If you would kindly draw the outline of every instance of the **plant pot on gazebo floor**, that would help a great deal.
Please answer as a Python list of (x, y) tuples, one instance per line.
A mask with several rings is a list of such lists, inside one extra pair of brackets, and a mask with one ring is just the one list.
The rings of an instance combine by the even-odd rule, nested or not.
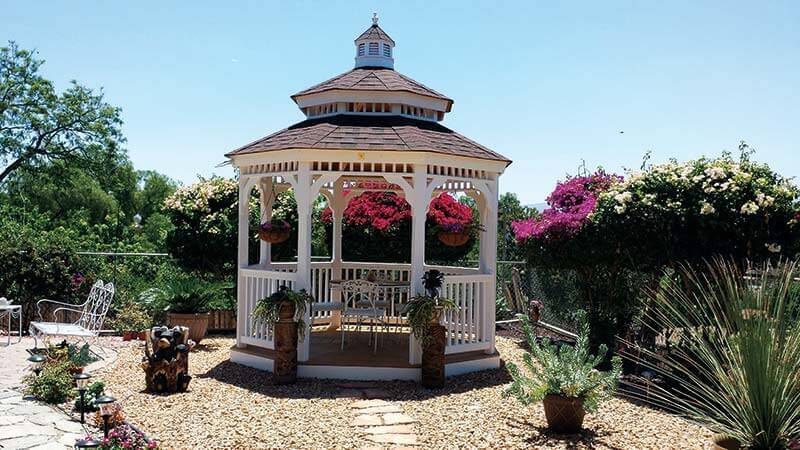
[(577, 398), (567, 397), (550, 394), (545, 396), (543, 403), (546, 417), (549, 429), (557, 433), (564, 434), (573, 434), (581, 431), (585, 414), (585, 410), (583, 406), (583, 398)]
[(189, 339), (190, 339), (199, 344), (200, 342), (205, 336), (208, 326), (210, 315), (210, 313), (190, 313), (188, 314), (168, 313), (168, 319), (170, 326), (184, 326), (189, 328)]

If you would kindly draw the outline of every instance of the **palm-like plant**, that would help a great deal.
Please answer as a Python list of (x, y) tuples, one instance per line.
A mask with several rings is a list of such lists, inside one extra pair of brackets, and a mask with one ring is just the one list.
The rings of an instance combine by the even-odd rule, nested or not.
[(798, 291), (793, 288), (796, 264), (786, 262), (771, 270), (767, 266), (757, 278), (746, 278), (734, 263), (716, 259), (708, 264), (706, 274), (699, 274), (687, 267), (680, 268), (681, 279), (668, 280), (652, 295), (653, 305), (644, 316), (643, 324), (655, 333), (664, 333), (672, 338), (674, 349), (666, 355), (644, 349), (640, 362), (663, 375), (674, 387), (654, 387), (651, 396), (654, 401), (663, 404), (719, 433), (733, 438), (746, 448), (759, 449), (782, 449), (800, 435), (800, 323), (797, 319)]
[(604, 360), (608, 350), (605, 345), (600, 345), (597, 355), (590, 355), (589, 328), (585, 312), (581, 310), (577, 314), (579, 330), (574, 346), (564, 345), (558, 347), (547, 338), (543, 338), (538, 342), (527, 315), (518, 315), (527, 338), (530, 352), (525, 354), (523, 359), (528, 375), (522, 373), (514, 363), (506, 364), (513, 380), (505, 395), (513, 395), (526, 405), (543, 399), (548, 395), (583, 399), (583, 408), (588, 412), (594, 411), (601, 402), (611, 397), (615, 391), (622, 367), (621, 360), (617, 355), (612, 358), (612, 370), (608, 372), (601, 372), (596, 369)]

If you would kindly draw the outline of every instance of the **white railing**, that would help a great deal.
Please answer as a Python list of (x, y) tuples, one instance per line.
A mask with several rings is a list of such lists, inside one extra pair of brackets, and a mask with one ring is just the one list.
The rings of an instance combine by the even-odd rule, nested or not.
[(453, 299), (458, 307), (457, 311), (449, 311), (445, 313), (442, 322), (447, 330), (447, 344), (445, 353), (449, 354), (489, 349), (491, 345), (491, 338), (494, 331), (492, 325), (494, 318), (489, 316), (490, 309), (488, 302), (494, 302), (494, 275), (478, 274), (480, 275), (457, 275), (445, 276), (441, 293), (443, 297)]
[(238, 319), (239, 323), (240, 342), (245, 344), (274, 349), (274, 338), (271, 327), (252, 318), (251, 314), (258, 300), (270, 295), (279, 290), (282, 285), (293, 289), (296, 279), (296, 274), (288, 271), (269, 270), (254, 268), (242, 268), (239, 272), (239, 315)]
[[(495, 295), (495, 275), (479, 274), (479, 269), (443, 266), (426, 266), (425, 270), (436, 269), (445, 274), (441, 295), (454, 300), (458, 307), (457, 311), (445, 313), (442, 323), (447, 329), (447, 354), (490, 349), (494, 318), (490, 317)], [(239, 321), (243, 320), (241, 343), (274, 349), (272, 330), (268, 326), (254, 322), (250, 315), (258, 300), (275, 292), (281, 286), (294, 287), (296, 280), (296, 264), (292, 262), (273, 263), (268, 267), (254, 265), (240, 270), (241, 287), (239, 300), (241, 306)], [(341, 274), (334, 273), (331, 262), (325, 261), (311, 263), (311, 288), (309, 292), (317, 302), (338, 301), (338, 291), (331, 291), (331, 280), (350, 280), (364, 278), (371, 270), (388, 279), (398, 281), (410, 281), (410, 264), (350, 262), (341, 262)], [(410, 300), (410, 292), (390, 291), (386, 296), (393, 299), (389, 315), (399, 323), (405, 322), (399, 308)], [(314, 323), (325, 323), (330, 321), (333, 313), (329, 311), (316, 311), (311, 318)]]

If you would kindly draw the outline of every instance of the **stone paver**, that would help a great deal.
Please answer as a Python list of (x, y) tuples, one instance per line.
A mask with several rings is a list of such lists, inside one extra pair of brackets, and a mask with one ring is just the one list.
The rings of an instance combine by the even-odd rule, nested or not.
[[(391, 445), (395, 449), (415, 449), (418, 443), (414, 425), (415, 419), (403, 413), (403, 409), (397, 404), (384, 400), (391, 396), (389, 392), (379, 388), (374, 387), (374, 384), (366, 382), (354, 382), (340, 384), (341, 391), (336, 396), (341, 398), (346, 391), (349, 398), (367, 398), (355, 401), (350, 405), (356, 414), (351, 425), (359, 428), (368, 442), (384, 445), (368, 445), (361, 449), (383, 449), (385, 445)], [(359, 395), (352, 391), (358, 391)]]
[[(87, 430), (79, 423), (72, 420), (63, 412), (29, 398), (23, 397), (21, 380), (29, 371), (29, 365), (26, 361), (29, 355), (26, 349), (34, 347), (32, 338), (26, 337), (19, 343), (4, 347), (0, 346), (0, 359), (3, 363), (0, 367), (0, 449), (53, 450), (73, 449), (76, 440), (86, 436)], [(104, 359), (89, 366), (85, 370), (90, 371), (112, 362), (116, 357), (116, 351), (107, 347), (103, 355)], [(117, 338), (101, 338), (102, 345), (112, 347), (119, 346), (122, 342)], [(364, 398), (363, 392), (359, 391), (359, 398)]]

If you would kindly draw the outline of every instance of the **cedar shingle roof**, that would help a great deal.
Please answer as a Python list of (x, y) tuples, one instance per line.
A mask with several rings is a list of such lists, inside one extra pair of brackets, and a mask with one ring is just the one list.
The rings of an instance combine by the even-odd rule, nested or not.
[(448, 101), (449, 102), (448, 111), (452, 105), (453, 100), (404, 75), (392, 69), (375, 67), (362, 67), (346, 72), (293, 95), (292, 99), (296, 101), (296, 97), (332, 90), (355, 90), (378, 91), (404, 91)]
[(392, 151), (421, 151), (483, 159), (510, 162), (507, 158), (437, 123), (398, 116), (337, 115), (303, 121), (228, 153), (228, 156), (298, 148), (311, 149), (337, 149), (367, 151), (371, 150)]
[(355, 40), (356, 42), (363, 39), (372, 40), (385, 40), (390, 41), (395, 46), (395, 42), (376, 24), (373, 24)]

